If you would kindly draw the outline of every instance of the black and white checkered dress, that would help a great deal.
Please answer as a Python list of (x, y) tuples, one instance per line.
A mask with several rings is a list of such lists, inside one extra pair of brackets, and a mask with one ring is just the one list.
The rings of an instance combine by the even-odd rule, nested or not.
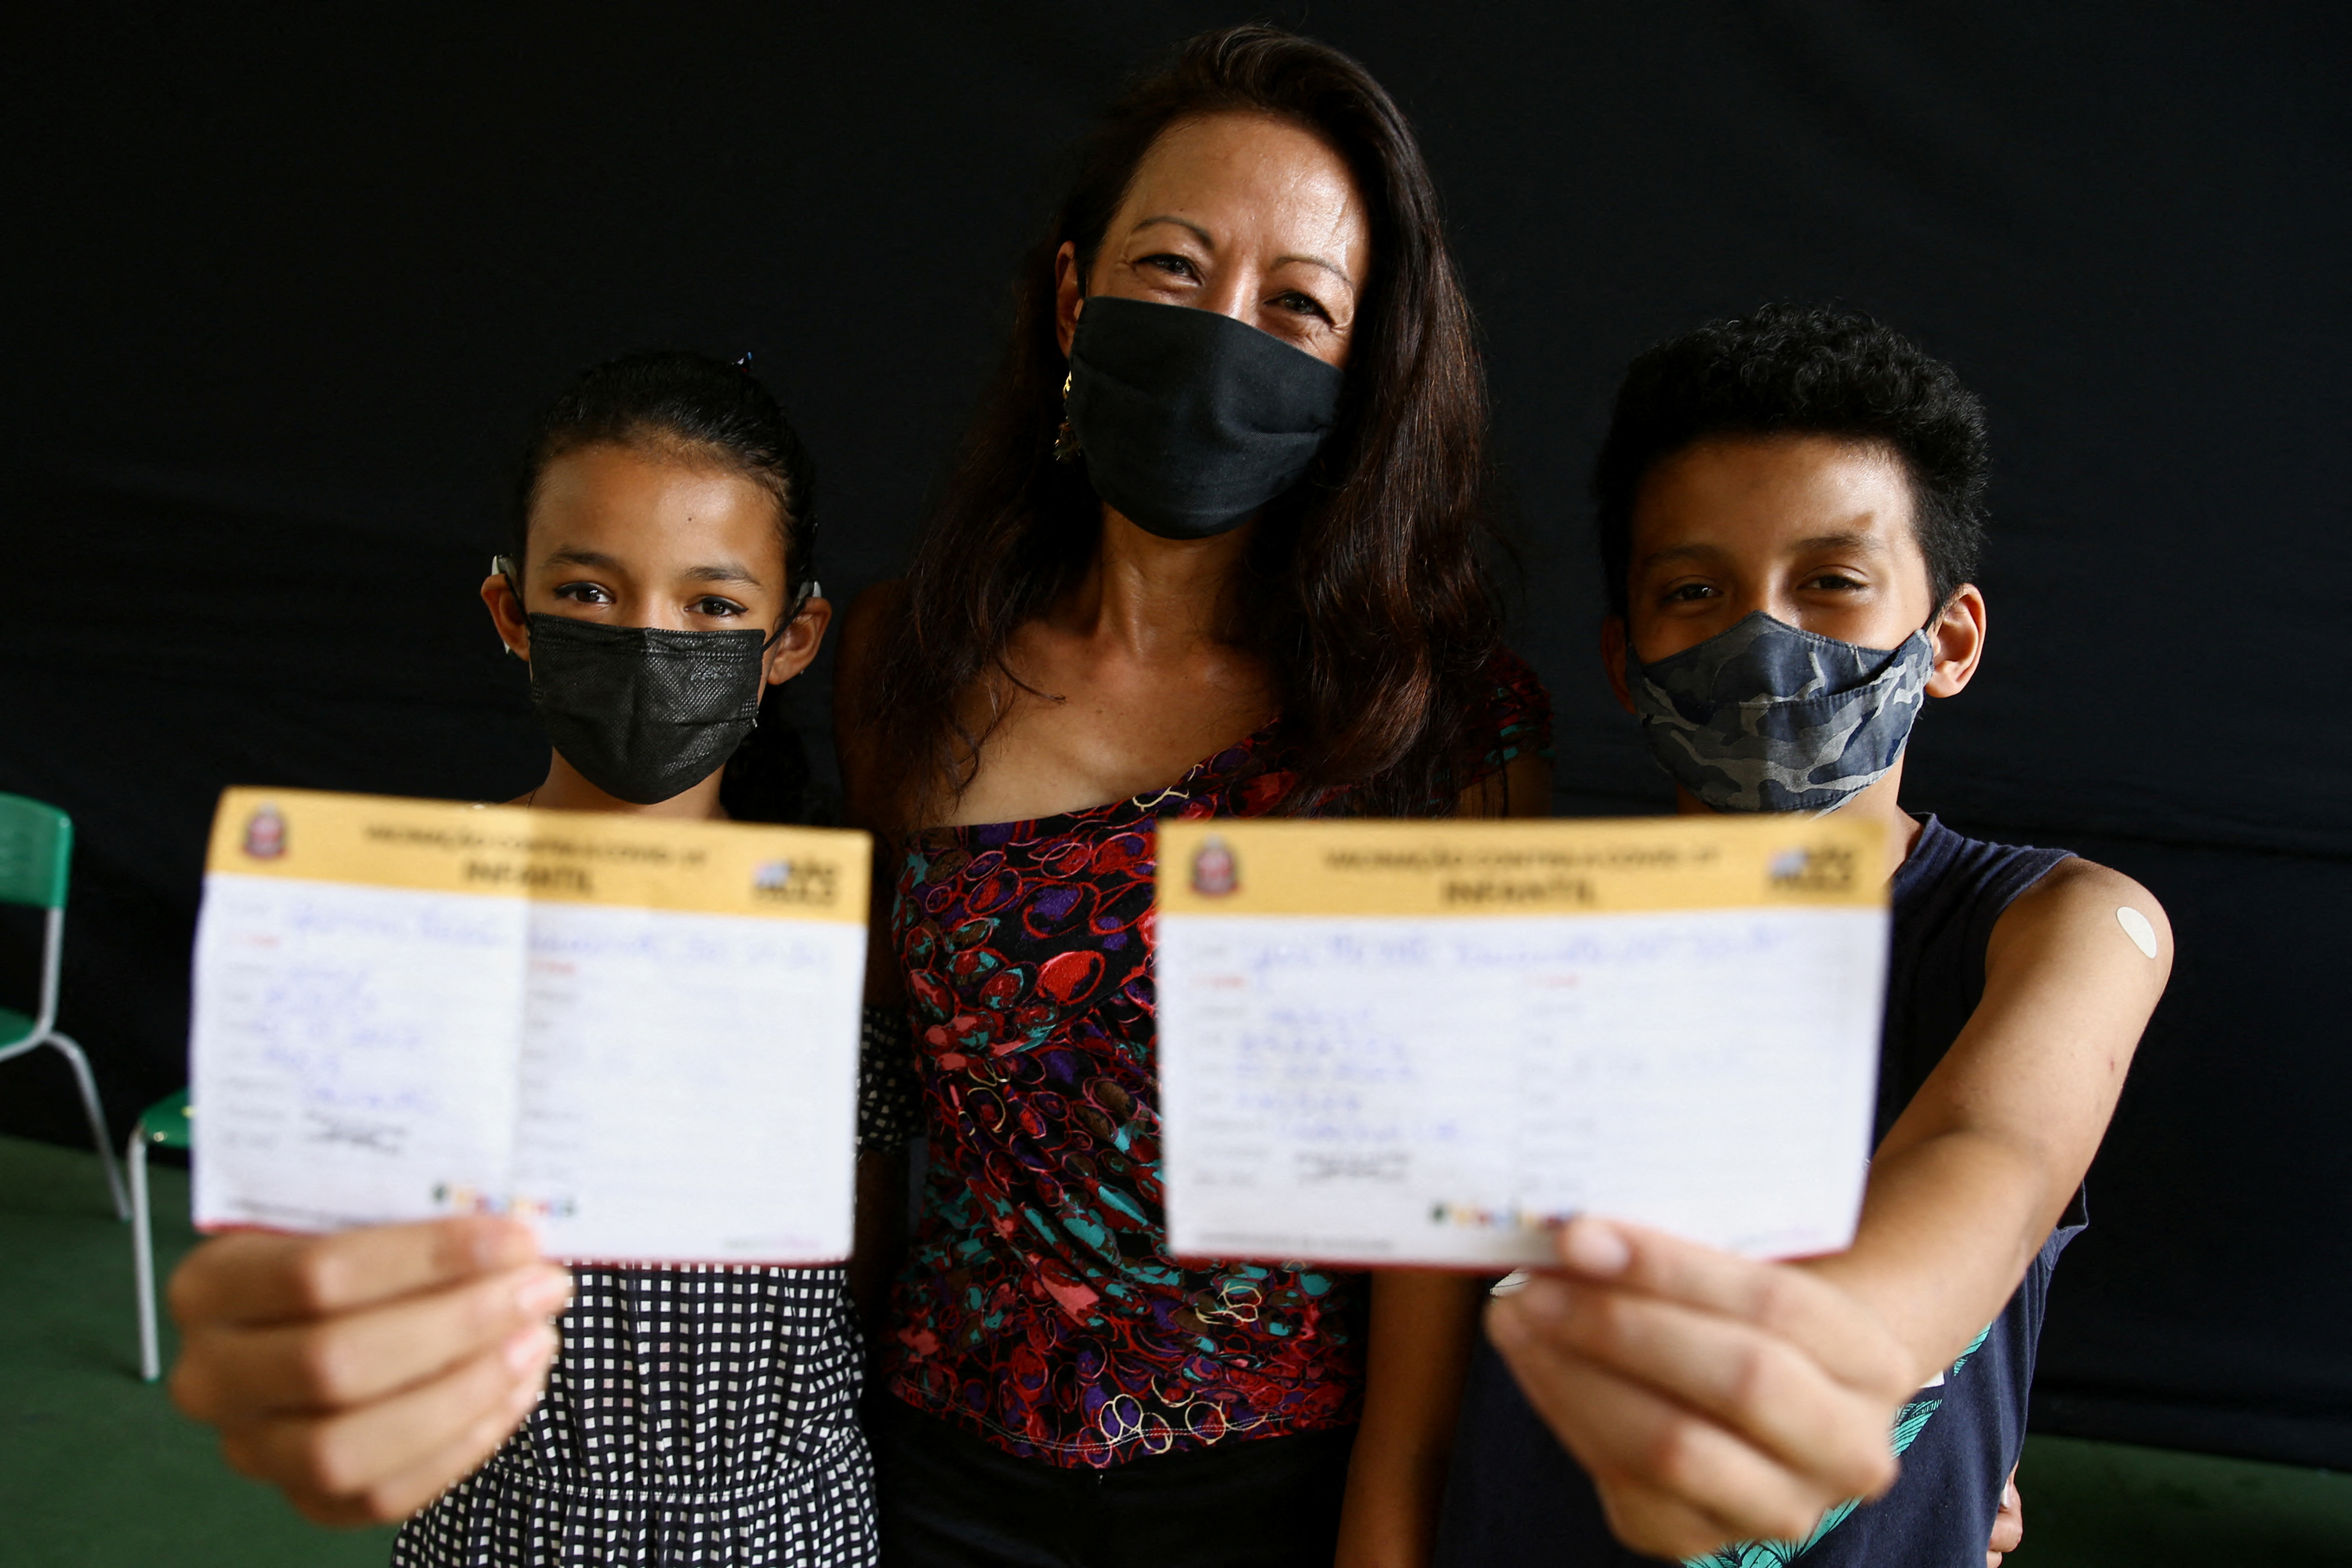
[[(864, 1568), (877, 1562), (870, 1454), (855, 1415), (862, 1382), (862, 1350), (841, 1267), (579, 1267), (574, 1269), (574, 1300), (560, 1322), (563, 1344), (537, 1409), (490, 1460), (403, 1526), (393, 1552), (394, 1568), (572, 1568), (576, 1565)], [(860, 1147), (881, 1150), (903, 1145), (915, 1114), (903, 1022), (894, 1029), (868, 1027), (861, 1079)]]

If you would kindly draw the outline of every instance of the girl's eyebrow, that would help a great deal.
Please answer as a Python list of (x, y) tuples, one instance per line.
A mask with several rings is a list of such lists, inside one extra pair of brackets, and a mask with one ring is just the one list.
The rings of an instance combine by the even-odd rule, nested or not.
[(725, 562), (689, 568), (681, 574), (688, 581), (713, 583), (738, 583), (751, 586), (761, 586), (760, 579), (740, 563)]
[[(761, 579), (747, 567), (738, 562), (726, 561), (687, 568), (679, 574), (687, 581), (701, 583), (727, 583), (756, 587), (761, 585)], [(618, 573), (625, 570), (619, 559), (604, 552), (582, 547), (564, 546), (551, 552), (546, 559), (550, 565), (567, 564)]]
[(546, 558), (549, 564), (571, 564), (603, 570), (621, 570), (621, 563), (608, 554), (581, 547), (564, 546), (554, 551)]

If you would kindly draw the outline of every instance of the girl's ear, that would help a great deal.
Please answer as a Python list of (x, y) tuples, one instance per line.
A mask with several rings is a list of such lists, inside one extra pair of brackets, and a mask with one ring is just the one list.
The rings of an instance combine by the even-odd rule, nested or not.
[(1925, 687), (1927, 695), (1939, 699), (1956, 695), (1969, 684), (1981, 659), (1987, 633), (1986, 603), (1979, 587), (1969, 583), (1955, 591), (1927, 631), (1934, 647), (1932, 672)]
[(826, 598), (812, 596), (765, 653), (763, 679), (766, 684), (774, 685), (789, 680), (804, 670), (816, 655), (830, 621), (833, 607)]
[(530, 657), (530, 639), (527, 616), (505, 574), (494, 570), (483, 582), (479, 594), (488, 610), (499, 635), (509, 652), (527, 663)]

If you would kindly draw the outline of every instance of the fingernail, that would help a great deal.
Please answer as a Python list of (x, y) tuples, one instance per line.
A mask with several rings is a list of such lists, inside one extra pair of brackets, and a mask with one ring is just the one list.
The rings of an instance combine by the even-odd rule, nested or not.
[(1495, 1300), (1485, 1315), (1487, 1335), (1497, 1349), (1507, 1352), (1517, 1350), (1528, 1342), (1530, 1331), (1519, 1305), (1519, 1296)]
[(1573, 1302), (1571, 1288), (1557, 1279), (1538, 1278), (1531, 1279), (1513, 1295), (1512, 1301), (1526, 1317), (1531, 1327), (1549, 1327), (1563, 1321), (1572, 1310)]
[(526, 1315), (538, 1318), (549, 1317), (559, 1311), (569, 1300), (572, 1285), (568, 1270), (551, 1269), (536, 1274), (518, 1289), (515, 1300), (519, 1310)]
[(1631, 1263), (1631, 1247), (1621, 1232), (1601, 1221), (1586, 1217), (1574, 1221), (1560, 1232), (1559, 1251), (1565, 1264), (1583, 1274), (1609, 1278), (1622, 1272)]
[(477, 1268), (486, 1270), (512, 1266), (535, 1255), (537, 1248), (536, 1239), (526, 1226), (508, 1219), (479, 1219), (471, 1222), (470, 1250)]
[(552, 1330), (544, 1325), (534, 1325), (510, 1337), (504, 1348), (504, 1360), (509, 1370), (519, 1377), (530, 1373), (552, 1353), (555, 1337)]

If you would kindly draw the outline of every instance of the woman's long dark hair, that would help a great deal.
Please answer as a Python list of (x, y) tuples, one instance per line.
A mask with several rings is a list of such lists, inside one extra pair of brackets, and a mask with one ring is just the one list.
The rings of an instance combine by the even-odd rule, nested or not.
[(1066, 365), (1056, 337), (1054, 257), (1066, 240), (1086, 274), (1143, 157), (1171, 125), (1223, 112), (1262, 112), (1291, 121), (1321, 137), (1347, 162), (1370, 211), (1372, 262), (1369, 297), (1359, 308), (1339, 424), (1306, 484), (1260, 515), (1244, 576), (1242, 634), (1276, 671), (1285, 716), (1308, 755), (1292, 811), (1352, 788), (1355, 808), (1377, 815), (1423, 815), (1461, 789), (1466, 726), (1488, 706), (1479, 674), (1500, 643), (1501, 610), (1483, 558), (1493, 535), (1486, 390), (1471, 313), (1444, 237), (1434, 188), (1412, 133), (1394, 102), (1359, 64), (1327, 46), (1265, 26), (1241, 26), (1203, 35), (1183, 45), (1173, 65), (1136, 83), (1111, 109), (1086, 147), (1076, 184), (1018, 278), (1013, 339), (908, 571), (903, 623), (860, 704), (878, 754), (909, 769), (916, 821), (968, 784), (993, 721), (972, 726), (962, 706), (975, 681), (1000, 673), (1012, 632), (1045, 611), (1087, 570), (1099, 540), (1100, 506), (1081, 468), (1053, 458)]

